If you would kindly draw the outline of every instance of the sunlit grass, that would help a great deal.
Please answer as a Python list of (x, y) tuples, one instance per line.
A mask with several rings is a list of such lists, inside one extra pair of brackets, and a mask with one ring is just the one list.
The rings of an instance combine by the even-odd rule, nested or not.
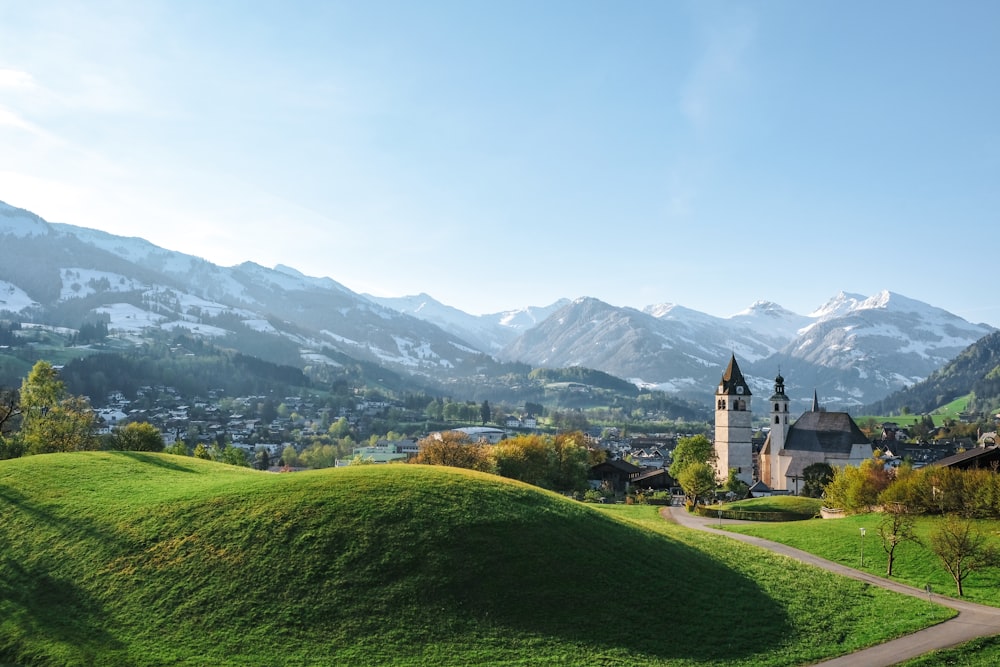
[(164, 454), (91, 453), (39, 456), (0, 463), (0, 663), (79, 665), (277, 665), (797, 665), (853, 650), (945, 619), (950, 610), (859, 584), (732, 541), (668, 524), (649, 506), (594, 508), (511, 480), (466, 471), (418, 466), (370, 466), (275, 475)]

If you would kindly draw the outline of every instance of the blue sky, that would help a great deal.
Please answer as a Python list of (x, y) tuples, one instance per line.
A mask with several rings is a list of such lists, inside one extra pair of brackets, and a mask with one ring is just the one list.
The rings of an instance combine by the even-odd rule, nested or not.
[(471, 313), (483, 313), (589, 295), (623, 307), (669, 302), (726, 317), (763, 298), (805, 315), (841, 290), (869, 295), (885, 288), (944, 308), (968, 319), (1000, 326), (997, 231), (1000, 194), (1000, 2), (649, 2), (519, 1), (393, 2), (65, 2), (0, 0), (0, 199), (46, 218), (133, 236), (230, 266), (248, 260), (333, 278), (355, 291), (394, 297), (422, 292)]

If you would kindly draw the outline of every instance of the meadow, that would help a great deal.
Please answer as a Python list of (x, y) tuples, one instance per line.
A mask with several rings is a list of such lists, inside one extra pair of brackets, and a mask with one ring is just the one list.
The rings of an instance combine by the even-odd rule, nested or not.
[(163, 454), (88, 452), (36, 456), (0, 462), (0, 663), (70, 665), (549, 665), (800, 665), (847, 652), (950, 618), (949, 609), (838, 577), (718, 536), (697, 533), (663, 521), (651, 506), (592, 507), (521, 483), (469, 471), (427, 466), (363, 466), (278, 475)]

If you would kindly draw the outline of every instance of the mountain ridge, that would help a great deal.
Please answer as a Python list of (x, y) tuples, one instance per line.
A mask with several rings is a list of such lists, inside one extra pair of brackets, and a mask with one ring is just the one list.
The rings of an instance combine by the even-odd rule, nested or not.
[(780, 368), (790, 389), (810, 397), (815, 389), (829, 405), (856, 406), (872, 402), (926, 377), (994, 328), (968, 322), (944, 310), (885, 289), (871, 296), (840, 292), (806, 316), (764, 299), (729, 317), (718, 317), (672, 303), (655, 304), (640, 310), (585, 297), (479, 316), (446, 305), (425, 294), (394, 298), (357, 294), (330, 277), (314, 278), (282, 263), (270, 269), (249, 261), (225, 268), (192, 255), (163, 249), (138, 237), (123, 237), (63, 223), (48, 223), (35, 214), (0, 202), (0, 234), (14, 253), (0, 268), (0, 308), (20, 317), (42, 317), (64, 326), (77, 326), (88, 317), (108, 318), (110, 329), (123, 336), (138, 336), (149, 330), (183, 330), (236, 343), (247, 335), (270, 336), (280, 343), (286, 358), (296, 348), (300, 365), (339, 367), (344, 356), (382, 365), (404, 375), (444, 383), (503, 372), (504, 364), (593, 368), (647, 387), (702, 400), (710, 393), (728, 357), (735, 352), (753, 387), (765, 393)]

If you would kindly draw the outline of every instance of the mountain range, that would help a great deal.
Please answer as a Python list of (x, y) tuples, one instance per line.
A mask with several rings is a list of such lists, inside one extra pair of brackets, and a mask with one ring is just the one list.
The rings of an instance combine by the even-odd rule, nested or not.
[(887, 291), (870, 296), (839, 293), (809, 315), (797, 315), (772, 302), (759, 302), (727, 319), (672, 304), (651, 305), (642, 310), (614, 306), (592, 298), (565, 299), (549, 305), (475, 317), (423, 295), (389, 299), (357, 294), (330, 278), (314, 278), (282, 264), (271, 269), (249, 262), (225, 268), (191, 255), (167, 250), (139, 238), (130, 238), (66, 224), (50, 223), (29, 212), (0, 202), (0, 238), (5, 259), (0, 264), (0, 319), (71, 327), (102, 319), (119, 341), (137, 343), (152, 332), (183, 332), (212, 339), (246, 353), (311, 370), (332, 372), (354, 363), (373, 364), (424, 386), (446, 387), (475, 378), (503, 377), (513, 367), (590, 367), (647, 387), (706, 402), (732, 353), (736, 355), (756, 395), (769, 395), (773, 376), (783, 374), (789, 394), (804, 408), (815, 390), (827, 406), (866, 405), (924, 379), (994, 328), (969, 322), (937, 307)]

